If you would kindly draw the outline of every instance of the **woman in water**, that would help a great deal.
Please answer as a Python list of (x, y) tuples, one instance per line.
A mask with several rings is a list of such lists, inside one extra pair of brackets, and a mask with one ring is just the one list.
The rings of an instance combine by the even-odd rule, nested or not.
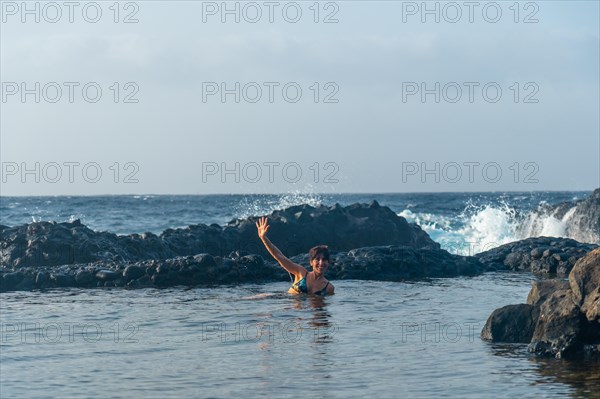
[(287, 293), (306, 293), (316, 295), (330, 295), (334, 294), (334, 286), (323, 276), (330, 265), (330, 260), (328, 247), (322, 245), (311, 248), (309, 252), (310, 264), (314, 271), (310, 272), (302, 266), (293, 262), (284, 255), (267, 237), (267, 232), (269, 228), (266, 217), (262, 217), (256, 224), (259, 237), (269, 252), (285, 270), (294, 275), (294, 283)]

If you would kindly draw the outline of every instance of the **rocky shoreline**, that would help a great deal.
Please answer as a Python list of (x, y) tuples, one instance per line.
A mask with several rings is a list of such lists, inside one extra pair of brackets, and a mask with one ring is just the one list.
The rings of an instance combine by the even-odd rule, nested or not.
[[(96, 262), (132, 262), (146, 260), (160, 260), (206, 253), (216, 256), (226, 256), (232, 252), (238, 251), (270, 257), (257, 235), (255, 224), (258, 216), (245, 219), (234, 219), (224, 226), (199, 224), (177, 229), (168, 229), (159, 235), (149, 233), (120, 236), (113, 233), (93, 231), (79, 221), (59, 223), (53, 222), (37, 222), (14, 227), (0, 226), (0, 264), (4, 267), (19, 268), (29, 266), (37, 267)], [(270, 228), (269, 235), (286, 255), (294, 256), (305, 252), (314, 245), (325, 243), (337, 251), (348, 251), (355, 248), (382, 245), (401, 245), (416, 248), (441, 248), (418, 225), (409, 223), (390, 209), (374, 201), (369, 204), (356, 204), (344, 207), (337, 204), (331, 207), (302, 205), (272, 212), (269, 216)]]
[[(0, 226), (0, 292), (66, 287), (139, 287), (198, 286), (286, 280), (287, 275), (266, 252), (256, 235), (255, 217), (245, 219), (235, 219), (224, 226), (199, 224), (180, 229), (168, 229), (158, 236), (150, 233), (121, 236), (106, 232), (96, 232), (77, 221), (68, 223), (38, 222), (14, 227)], [(308, 265), (307, 248), (327, 242), (332, 252), (334, 262), (327, 273), (330, 279), (354, 279), (400, 281), (428, 278), (476, 275), (488, 271), (517, 270), (546, 275), (568, 275), (578, 260), (597, 246), (562, 238), (537, 237), (510, 243), (473, 256), (454, 255), (442, 249), (418, 225), (409, 223), (388, 208), (374, 201), (369, 204), (355, 204), (343, 207), (338, 204), (330, 207), (302, 205), (272, 212), (269, 216), (271, 226), (270, 237), (282, 251), (297, 263)]]
[(534, 282), (525, 304), (509, 305), (496, 310), (489, 317), (481, 333), (482, 339), (494, 342), (529, 343), (528, 351), (543, 356), (561, 358), (587, 358), (600, 359), (600, 249), (599, 247), (577, 261), (569, 275), (568, 280), (553, 279)]
[[(67, 287), (126, 287), (131, 288), (185, 286), (203, 286), (255, 282), (281, 281), (289, 278), (286, 272), (273, 261), (265, 261), (260, 255), (239, 253), (235, 252), (226, 257), (213, 256), (209, 254), (204, 254), (160, 260), (149, 260), (123, 263), (119, 262), (98, 262), (57, 266), (25, 267), (17, 269), (0, 268), (0, 292)], [(463, 275), (474, 275), (490, 270), (472, 257), (453, 255), (444, 250), (428, 249), (416, 249), (404, 246), (381, 246), (360, 248), (345, 252), (331, 253), (334, 261), (328, 272), (328, 278), (333, 280), (352, 279), (400, 281), (439, 277), (451, 277)], [(294, 262), (307, 265), (309, 261), (306, 254), (290, 257)]]

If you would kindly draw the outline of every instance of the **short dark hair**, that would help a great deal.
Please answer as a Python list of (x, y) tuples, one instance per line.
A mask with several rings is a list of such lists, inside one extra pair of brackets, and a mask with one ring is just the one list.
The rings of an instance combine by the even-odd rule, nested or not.
[(329, 251), (328, 246), (324, 245), (319, 245), (310, 249), (309, 253), (309, 257), (310, 261), (314, 260), (318, 255), (323, 255), (323, 259), (329, 261), (330, 259), (330, 255)]

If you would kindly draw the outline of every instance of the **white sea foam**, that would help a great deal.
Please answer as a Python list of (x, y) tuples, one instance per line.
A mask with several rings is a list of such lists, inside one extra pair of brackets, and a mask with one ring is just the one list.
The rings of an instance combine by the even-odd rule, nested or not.
[(306, 204), (316, 207), (322, 203), (322, 197), (319, 195), (312, 192), (300, 191), (295, 191), (270, 198), (244, 197), (237, 207), (236, 214), (240, 215), (239, 218), (245, 218), (258, 215), (266, 215), (276, 210), (284, 209), (292, 206)]
[(518, 215), (515, 209), (504, 203), (503, 203), (498, 206), (487, 205), (479, 206), (468, 204), (463, 212), (458, 216), (462, 221), (463, 227), (458, 230), (459, 234), (464, 237), (465, 242), (469, 243), (473, 253), (481, 252), (519, 239), (516, 233), (518, 226)]
[(468, 255), (474, 252), (469, 243), (465, 241), (464, 233), (457, 227), (458, 219), (453, 220), (452, 218), (429, 213), (412, 212), (411, 210), (406, 209), (398, 215), (406, 218), (409, 222), (418, 224), (424, 231), (428, 233), (433, 240), (441, 244), (442, 247), (452, 253), (463, 255)]
[(574, 239), (581, 242), (594, 243), (600, 242), (600, 238), (597, 233), (581, 228), (581, 215), (576, 215), (576, 207), (571, 207), (563, 216), (559, 218), (556, 211), (549, 212), (543, 208), (539, 208), (536, 212), (529, 213), (519, 228), (519, 235), (523, 237), (549, 236), (556, 237), (565, 237)]
[(440, 243), (442, 247), (452, 253), (464, 255), (471, 255), (491, 249), (507, 243), (531, 237), (545, 236), (571, 238), (581, 242), (598, 243), (600, 239), (595, 233), (581, 230), (578, 219), (575, 215), (575, 206), (566, 212), (562, 218), (558, 218), (555, 211), (551, 213), (543, 212), (541, 204), (539, 209), (522, 215), (514, 208), (505, 203), (498, 205), (475, 205), (469, 202), (463, 211), (454, 218), (448, 218), (428, 213), (421, 213), (413, 212), (407, 209), (398, 214), (409, 221), (420, 225), (431, 237), (435, 241)]
[(422, 228), (426, 231), (435, 231), (441, 229), (447, 231), (451, 228), (450, 219), (442, 216), (429, 213), (425, 213), (413, 212), (409, 209), (405, 209), (405, 210), (398, 214), (405, 218), (410, 222), (418, 224)]
[(80, 220), (83, 222), (81, 223), (85, 222), (85, 215), (83, 214), (71, 214), (68, 219), (68, 222), (71, 223), (79, 219)]

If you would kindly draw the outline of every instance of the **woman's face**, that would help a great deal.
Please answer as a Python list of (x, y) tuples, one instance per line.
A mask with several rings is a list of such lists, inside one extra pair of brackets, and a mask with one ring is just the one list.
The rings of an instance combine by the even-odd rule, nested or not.
[(324, 258), (323, 254), (319, 254), (310, 262), (313, 269), (315, 271), (319, 274), (323, 274), (326, 271), (330, 264), (330, 261)]

